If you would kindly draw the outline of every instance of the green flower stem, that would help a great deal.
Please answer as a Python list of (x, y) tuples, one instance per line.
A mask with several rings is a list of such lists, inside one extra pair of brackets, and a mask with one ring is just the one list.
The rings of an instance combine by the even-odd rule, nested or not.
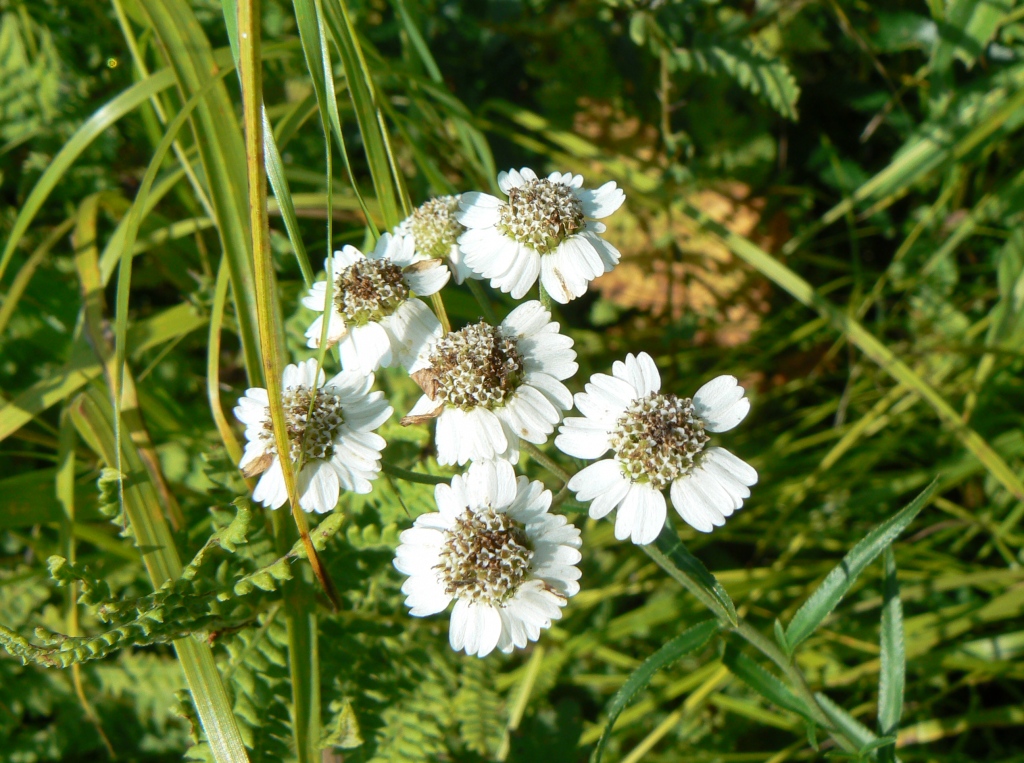
[(568, 482), (572, 475), (560, 466), (531, 443), (522, 440), (520, 447), (542, 466), (561, 480), (563, 484)]

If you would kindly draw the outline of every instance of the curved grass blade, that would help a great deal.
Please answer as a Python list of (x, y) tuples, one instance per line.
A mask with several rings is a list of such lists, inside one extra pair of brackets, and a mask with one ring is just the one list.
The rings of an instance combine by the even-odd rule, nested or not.
[(618, 717), (634, 696), (646, 686), (657, 671), (675, 661), (686, 654), (701, 648), (720, 629), (720, 624), (714, 620), (708, 620), (685, 631), (662, 646), (636, 669), (607, 705), (606, 712), (608, 719), (603, 733), (595, 750), (593, 758), (594, 763), (600, 763), (607, 740)]
[[(885, 574), (883, 586), (883, 601), (880, 641), (880, 662), (878, 716), (879, 735), (892, 736), (897, 734), (902, 712), (906, 665), (902, 606), (900, 597), (895, 556), (892, 547), (888, 545), (884, 554)], [(878, 749), (879, 759), (885, 763), (895, 763), (895, 744), (888, 744)]]
[(845, 738), (854, 742), (856, 750), (870, 753), (879, 739), (872, 731), (823, 693), (815, 693), (816, 700), (828, 718), (842, 733)]
[(73, 163), (96, 138), (122, 117), (144, 103), (151, 97), (172, 85), (174, 81), (172, 72), (166, 69), (157, 72), (150, 78), (127, 89), (96, 111), (62, 147), (37, 182), (19, 210), (0, 258), (0, 282), (15, 250), (33, 220), (54, 188)]
[(70, 231), (74, 224), (74, 218), (69, 218), (49, 232), (47, 236), (31, 254), (19, 270), (3, 298), (3, 302), (0, 306), (0, 335), (2, 335), (16, 307), (36, 270), (53, 247)]
[(707, 569), (702, 562), (688, 551), (672, 528), (666, 525), (653, 544), (642, 546), (643, 550), (671, 576), (685, 587), (722, 621), (734, 626), (738, 621), (735, 607), (728, 594), (718, 581)]
[(859, 575), (874, 559), (886, 549), (928, 503), (938, 486), (937, 478), (909, 504), (887, 521), (878, 526), (856, 545), (830, 573), (795, 614), (786, 631), (786, 642), (792, 650), (813, 633), (834, 609), (849, 590)]

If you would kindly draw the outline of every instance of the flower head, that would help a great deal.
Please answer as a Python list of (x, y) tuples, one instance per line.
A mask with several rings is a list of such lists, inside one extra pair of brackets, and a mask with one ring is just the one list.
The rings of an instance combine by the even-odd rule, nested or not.
[(700, 532), (709, 532), (742, 506), (757, 478), (756, 470), (722, 447), (708, 447), (709, 433), (728, 432), (744, 419), (751, 406), (734, 376), (719, 376), (701, 387), (691, 399), (660, 392), (660, 376), (651, 356), (641, 353), (613, 363), (613, 375), (595, 374), (583, 393), (575, 395), (576, 408), (585, 416), (566, 418), (554, 444), (568, 455), (589, 459), (599, 458), (611, 449), (613, 455), (588, 466), (572, 477), (567, 485), (581, 501), (591, 501), (590, 517), (601, 518), (617, 507), (615, 534), (619, 540), (631, 537), (634, 543), (647, 544), (657, 537), (666, 519), (666, 502), (662, 491), (668, 489), (675, 509), (685, 521)]
[[(336, 506), (342, 488), (360, 493), (368, 493), (380, 469), (380, 452), (386, 441), (372, 431), (389, 418), (393, 411), (380, 392), (370, 392), (374, 375), (345, 370), (324, 383), (324, 371), (317, 372), (317, 361), (312, 359), (298, 365), (288, 365), (283, 372), (282, 395), (292, 465), (302, 465), (297, 477), (300, 506), (306, 511), (329, 512)], [(234, 414), (246, 427), (247, 444), (239, 466), (248, 477), (263, 473), (253, 494), (253, 499), (274, 510), (284, 504), (288, 498), (273, 429), (267, 391), (262, 388), (250, 388), (240, 400)]]
[(318, 348), (321, 340), (325, 302), (331, 300), (327, 338), (330, 347), (338, 342), (344, 369), (368, 372), (398, 363), (408, 368), (431, 338), (441, 335), (441, 327), (437, 318), (424, 303), (412, 295), (428, 296), (438, 291), (448, 281), (449, 273), (442, 262), (416, 254), (411, 238), (395, 238), (385, 232), (368, 257), (350, 245), (334, 253), (331, 263), (333, 282), (329, 298), (326, 280), (316, 282), (302, 301), (304, 306), (321, 313), (306, 331), (309, 347)]
[(412, 615), (420, 617), (442, 612), (454, 598), (450, 629), (451, 647), (484, 657), (496, 647), (506, 653), (538, 639), (540, 631), (561, 617), (561, 609), (579, 589), (580, 532), (561, 515), (548, 514), (552, 494), (538, 482), (516, 477), (509, 462), (475, 462), (466, 474), (454, 476), (450, 484), (437, 485), (435, 495), (438, 512), (419, 516), (411, 529), (402, 532), (394, 566), (408, 577), (402, 588)]
[(455, 217), (459, 209), (460, 195), (447, 195), (432, 198), (421, 205), (394, 229), (394, 237), (403, 239), (407, 238), (411, 240), (414, 251), (422, 257), (446, 261), (456, 282), (461, 285), (467, 277), (475, 277), (472, 271), (465, 265), (458, 239), (466, 229)]
[(595, 220), (613, 214), (624, 202), (624, 193), (612, 181), (594, 190), (582, 189), (583, 176), (556, 172), (541, 179), (529, 168), (498, 173), (498, 185), (508, 198), (507, 202), (485, 193), (474, 192), (462, 194), (458, 219), (468, 230), (458, 239), (466, 265), (498, 288), (518, 299), (523, 297), (539, 277), (544, 287), (554, 300), (563, 304), (584, 294), (590, 281), (611, 270), (620, 259), (618, 250), (598, 235), (606, 230), (604, 224)]
[(498, 327), (481, 321), (433, 341), (414, 366), (411, 373), (425, 393), (401, 423), (411, 424), (437, 417), (436, 442), (439, 463), (464, 465), (468, 460), (503, 458), (518, 462), (520, 438), (536, 444), (544, 443), (565, 411), (571, 407), (572, 395), (561, 382), (577, 371), (572, 339), (558, 333), (559, 324), (550, 321), (550, 313), (537, 301), (527, 301), (512, 311)]

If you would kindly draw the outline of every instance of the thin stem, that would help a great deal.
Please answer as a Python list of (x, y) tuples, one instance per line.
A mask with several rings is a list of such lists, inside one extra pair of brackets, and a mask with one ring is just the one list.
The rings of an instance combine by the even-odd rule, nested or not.
[(547, 456), (534, 445), (523, 440), (520, 447), (542, 466), (565, 483), (571, 479), (572, 475)]

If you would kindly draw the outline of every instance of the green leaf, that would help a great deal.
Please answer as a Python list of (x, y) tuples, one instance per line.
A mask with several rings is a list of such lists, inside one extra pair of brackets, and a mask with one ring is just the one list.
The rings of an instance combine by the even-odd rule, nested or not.
[[(879, 734), (884, 736), (895, 735), (898, 729), (902, 711), (906, 666), (902, 606), (900, 598), (894, 550), (889, 545), (884, 554), (885, 572), (880, 641), (880, 661), (878, 719)], [(883, 747), (879, 753), (880, 760), (890, 763), (895, 761), (895, 744)]]
[(878, 739), (874, 733), (824, 694), (819, 692), (814, 695), (818, 703), (826, 715), (842, 733), (846, 738), (854, 742), (859, 750), (863, 750)]
[(642, 547), (666, 572), (685, 587), (716, 615), (721, 620), (735, 626), (738, 620), (734, 605), (728, 594), (719, 582), (707, 569), (700, 560), (691, 554), (681, 541), (672, 528), (666, 525), (654, 543)]
[(600, 763), (607, 740), (619, 715), (639, 691), (646, 687), (656, 672), (686, 654), (702, 647), (720, 628), (719, 622), (708, 620), (685, 631), (665, 644), (646, 660), (631, 675), (607, 705), (606, 710), (608, 720), (594, 753), (594, 763)]
[(832, 570), (821, 584), (795, 614), (786, 632), (786, 640), (794, 649), (817, 629), (838, 604), (864, 569), (895, 540), (925, 506), (937, 488), (937, 480), (934, 481), (901, 511), (873, 530), (848, 553), (839, 565)]
[(731, 644), (727, 644), (722, 660), (723, 664), (735, 675), (770, 702), (782, 708), (799, 715), (809, 721), (813, 722), (810, 710), (782, 682), (751, 659), (743, 654)]
[(690, 48), (673, 48), (674, 60), (680, 68), (705, 74), (728, 76), (749, 92), (766, 100), (768, 104), (786, 118), (796, 121), (800, 89), (793, 75), (781, 60), (757, 51), (749, 41), (710, 40), (698, 42)]

